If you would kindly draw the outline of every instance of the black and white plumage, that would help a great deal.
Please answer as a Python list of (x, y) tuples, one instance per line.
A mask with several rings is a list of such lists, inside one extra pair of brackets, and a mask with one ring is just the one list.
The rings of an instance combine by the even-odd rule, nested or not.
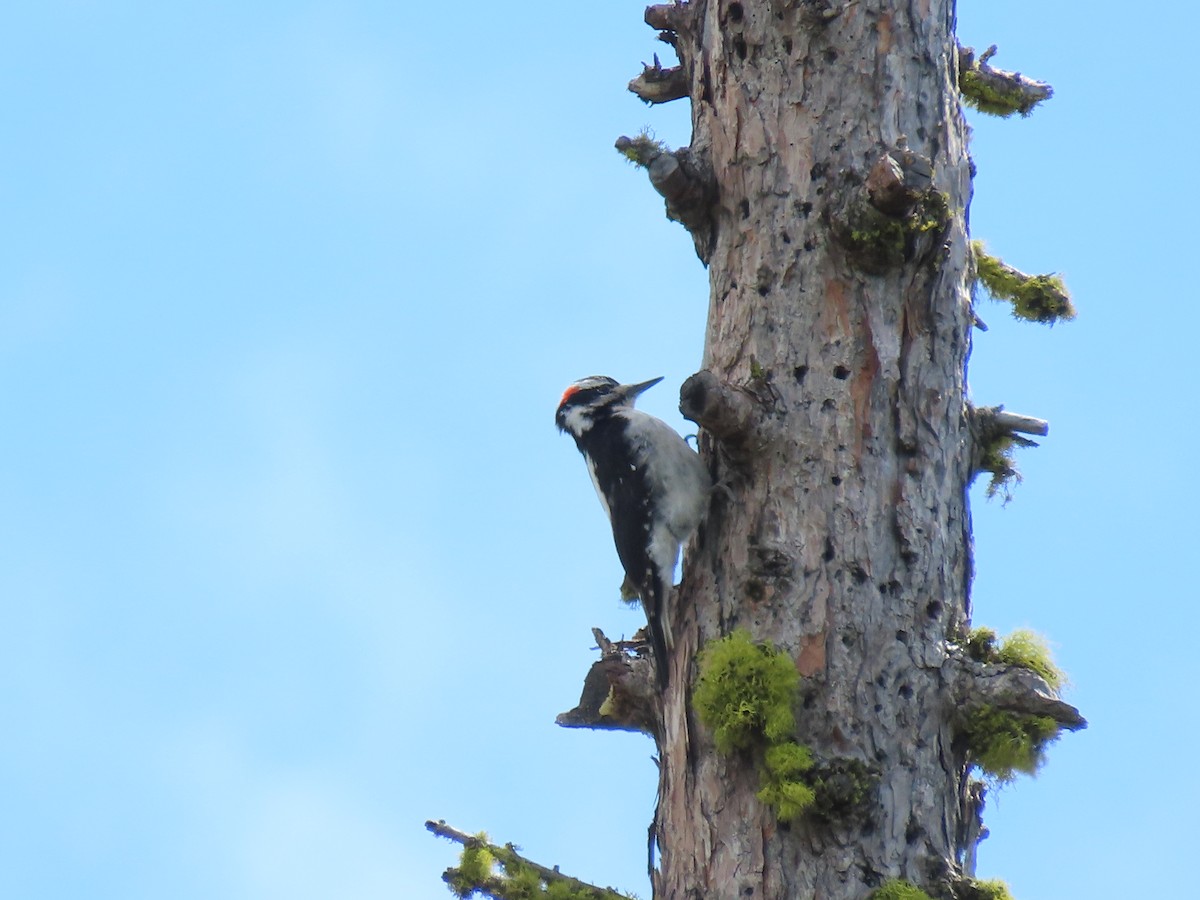
[(555, 415), (558, 428), (571, 434), (586, 461), (594, 485), (611, 523), (618, 555), (626, 573), (626, 582), (636, 588), (644, 607), (660, 685), (667, 684), (667, 650), (672, 644), (666, 607), (681, 546), (705, 516), (711, 490), (711, 479), (701, 459), (675, 430), (659, 419), (634, 408), (635, 398), (662, 378), (625, 386), (606, 376), (592, 376), (576, 382), (564, 392)]

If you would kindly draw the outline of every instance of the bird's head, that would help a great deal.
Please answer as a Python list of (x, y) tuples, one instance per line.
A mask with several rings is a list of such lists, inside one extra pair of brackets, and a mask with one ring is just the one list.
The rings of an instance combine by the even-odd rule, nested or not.
[(560, 431), (567, 431), (577, 438), (586, 430), (598, 415), (624, 407), (632, 407), (637, 397), (646, 390), (661, 381), (662, 377), (635, 384), (621, 384), (611, 377), (603, 376), (589, 376), (573, 383), (563, 394), (556, 412), (556, 423)]

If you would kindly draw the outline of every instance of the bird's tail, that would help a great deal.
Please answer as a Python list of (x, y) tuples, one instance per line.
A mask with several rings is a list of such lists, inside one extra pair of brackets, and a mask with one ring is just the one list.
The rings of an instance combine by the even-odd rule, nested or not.
[(651, 576), (647, 590), (643, 592), (643, 602), (647, 618), (647, 624), (657, 677), (660, 689), (665, 689), (668, 684), (668, 651), (671, 644), (667, 608), (671, 587), (670, 578), (658, 578)]

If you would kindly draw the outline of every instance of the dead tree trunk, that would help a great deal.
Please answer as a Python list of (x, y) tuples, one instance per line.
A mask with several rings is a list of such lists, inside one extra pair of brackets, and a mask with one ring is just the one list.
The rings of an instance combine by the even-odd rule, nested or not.
[[(625, 150), (645, 165), (671, 216), (686, 225), (711, 276), (704, 371), (684, 385), (681, 410), (703, 426), (702, 451), (727, 487), (686, 558), (684, 582), (673, 605), (671, 679), (657, 728), (662, 780), (655, 831), (662, 856), (654, 888), (658, 898), (864, 898), (888, 878), (902, 878), (938, 895), (954, 896), (971, 872), (979, 801), (967, 778), (969, 760), (955, 723), (975, 694), (975, 672), (957, 651), (970, 619), (971, 529), (966, 489), (978, 465), (964, 380), (973, 324), (967, 220), (972, 181), (959, 99), (954, 0), (697, 0), (647, 9), (647, 22), (678, 50), (679, 69), (650, 68), (629, 87), (652, 103), (690, 95), (694, 133), (690, 147), (673, 152), (651, 142), (625, 141)], [(760, 776), (747, 756), (720, 754), (692, 705), (699, 650), (738, 627), (788, 653), (801, 676), (795, 735), (832, 773), (854, 771), (871, 784), (869, 801), (844, 816), (803, 817), (785, 825), (757, 795)], [(1039, 686), (1010, 692), (1011, 708), (1024, 709), (1052, 700)]]

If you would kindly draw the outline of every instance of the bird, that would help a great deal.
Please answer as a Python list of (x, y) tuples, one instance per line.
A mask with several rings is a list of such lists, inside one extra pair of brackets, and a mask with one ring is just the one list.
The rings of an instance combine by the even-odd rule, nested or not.
[(617, 553), (626, 574), (626, 586), (632, 587), (642, 600), (659, 684), (664, 690), (668, 684), (667, 653), (672, 644), (667, 606), (680, 549), (705, 516), (713, 482), (699, 454), (666, 422), (633, 407), (638, 396), (661, 381), (661, 377), (634, 384), (622, 384), (609, 376), (590, 376), (572, 383), (563, 394), (556, 411), (556, 427), (572, 436), (587, 465), (591, 479), (611, 525)]

